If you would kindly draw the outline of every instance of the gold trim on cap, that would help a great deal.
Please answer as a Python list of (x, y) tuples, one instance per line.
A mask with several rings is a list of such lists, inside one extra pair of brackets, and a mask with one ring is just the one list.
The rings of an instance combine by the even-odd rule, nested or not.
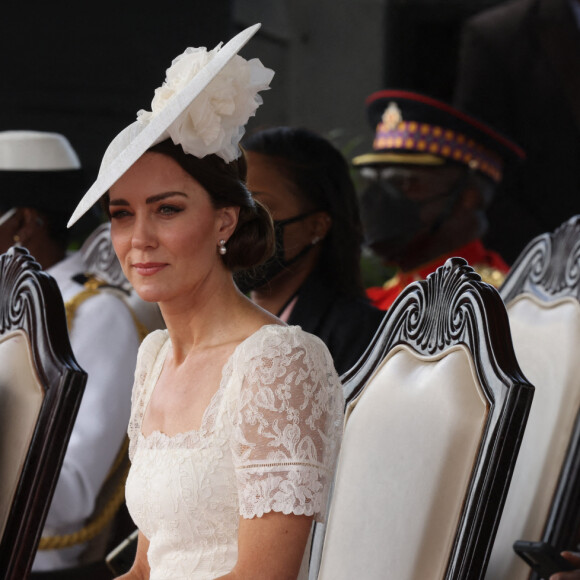
[(353, 165), (368, 165), (384, 163), (404, 164), (427, 165), (443, 165), (446, 161), (445, 159), (431, 154), (411, 154), (389, 153), (368, 153), (355, 157), (352, 161)]

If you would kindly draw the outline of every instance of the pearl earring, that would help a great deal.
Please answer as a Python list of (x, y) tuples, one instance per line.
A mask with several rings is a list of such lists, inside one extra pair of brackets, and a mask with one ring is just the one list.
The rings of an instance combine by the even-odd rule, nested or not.
[(226, 243), (227, 242), (223, 239), (219, 240), (219, 250), (218, 250), (221, 255), (225, 255), (227, 253), (227, 249), (225, 245)]
[(311, 242), (312, 245), (315, 245), (322, 239), (318, 236), (317, 236), (313, 238)]

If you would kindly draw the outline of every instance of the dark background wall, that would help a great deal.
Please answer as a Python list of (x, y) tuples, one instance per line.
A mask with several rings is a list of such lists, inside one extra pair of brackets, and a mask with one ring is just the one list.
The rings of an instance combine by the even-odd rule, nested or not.
[(452, 100), (461, 27), (466, 18), (488, 7), (498, 4), (502, 0), (391, 0), (386, 3), (385, 56), (384, 79), (389, 85), (419, 91), (448, 102)]
[(359, 154), (372, 146), (373, 129), (368, 124), (364, 107), (365, 98), (374, 91), (389, 87), (416, 90), (447, 101), (452, 100), (461, 27), (466, 18), (504, 0), (276, 0), (233, 0), (234, 20), (239, 27), (260, 20), (263, 24), (260, 38), (252, 42), (252, 53), (277, 70), (270, 93), (264, 96), (265, 104), (256, 121), (263, 123), (277, 122), (310, 127), (332, 138), (347, 155)]
[(138, 109), (149, 108), (154, 89), (161, 84), (171, 60), (188, 46), (213, 46), (251, 23), (263, 22), (261, 31), (242, 52), (245, 57), (258, 57), (277, 72), (270, 91), (264, 94), (264, 105), (248, 126), (283, 124), (307, 126), (332, 138), (349, 156), (370, 148), (373, 132), (365, 117), (364, 100), (369, 93), (389, 86), (416, 89), (444, 99), (451, 99), (460, 26), (465, 17), (498, 2), (491, 0), (171, 0), (152, 2), (148, 0), (110, 0), (67, 2), (63, 0), (18, 2), (11, 0), (3, 3), (0, 24), (0, 130), (13, 129), (49, 130), (63, 132), (73, 143), (90, 175), (96, 171), (105, 147), (119, 130), (134, 120)]
[(161, 84), (171, 60), (189, 46), (214, 46), (221, 39), (228, 39), (233, 34), (230, 0), (169, 0), (152, 2), (148, 0), (107, 0), (72, 2), (62, 0), (18, 2), (9, 0), (2, 3), (2, 15), (0, 19), (0, 130), (15, 129), (49, 130), (64, 133), (72, 143), (89, 172), (96, 172), (103, 153), (110, 140), (125, 126), (135, 120), (137, 110), (149, 108), (154, 89)]

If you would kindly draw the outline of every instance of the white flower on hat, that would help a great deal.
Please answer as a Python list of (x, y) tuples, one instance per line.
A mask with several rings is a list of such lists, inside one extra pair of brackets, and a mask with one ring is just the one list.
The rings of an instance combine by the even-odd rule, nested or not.
[(126, 127), (112, 140), (104, 154), (96, 180), (80, 201), (68, 223), (69, 227), (77, 221), (134, 163), (154, 145), (168, 138), (181, 145), (186, 152), (201, 158), (209, 154), (217, 154), (228, 163), (241, 155), (238, 145), (244, 131), (244, 125), (262, 102), (257, 93), (268, 88), (274, 72), (264, 67), (257, 59), (247, 61), (236, 55), (261, 26), (257, 23), (240, 32), (223, 46), (219, 45), (209, 53), (205, 48), (190, 48), (174, 60), (167, 72), (166, 82), (155, 92), (151, 112), (139, 111), (137, 120)]
[[(247, 61), (236, 54), (196, 98), (166, 130), (164, 137), (170, 136), (175, 144), (180, 144), (185, 152), (201, 158), (209, 154), (216, 154), (229, 163), (241, 155), (238, 145), (245, 131), (245, 125), (262, 102), (259, 91), (268, 89), (274, 72), (264, 67), (258, 59)], [(174, 59), (171, 66), (166, 72), (166, 81), (156, 90), (151, 106), (151, 112), (142, 110), (138, 112), (138, 123), (147, 124), (174, 99), (179, 98), (179, 93), (215, 56), (221, 48), (221, 44), (209, 52), (204, 48), (188, 48), (185, 52)]]

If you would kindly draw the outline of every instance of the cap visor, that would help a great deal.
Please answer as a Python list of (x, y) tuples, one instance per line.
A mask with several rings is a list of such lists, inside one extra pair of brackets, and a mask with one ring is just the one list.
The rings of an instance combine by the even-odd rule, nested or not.
[(434, 155), (426, 154), (402, 154), (387, 152), (383, 153), (370, 153), (361, 155), (353, 158), (352, 162), (354, 166), (372, 165), (385, 163), (398, 164), (431, 165), (441, 165), (445, 163), (445, 159)]

